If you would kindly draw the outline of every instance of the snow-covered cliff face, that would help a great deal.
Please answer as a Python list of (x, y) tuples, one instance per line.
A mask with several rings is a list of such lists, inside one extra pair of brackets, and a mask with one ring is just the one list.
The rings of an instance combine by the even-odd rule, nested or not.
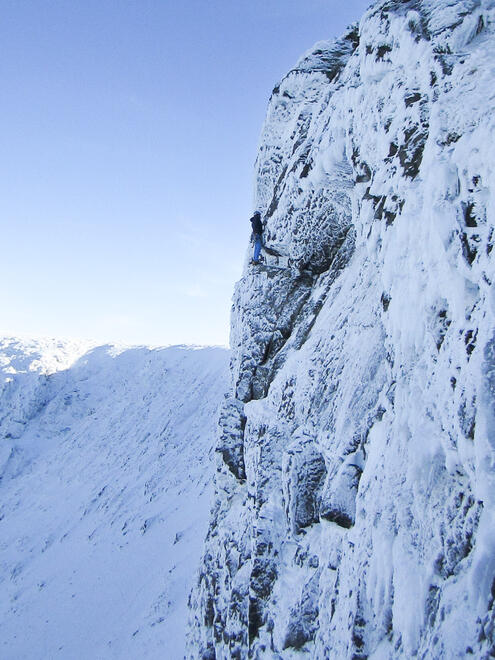
[(491, 0), (381, 0), (337, 43), (320, 43), (277, 85), (271, 97), (256, 167), (256, 204), (266, 217), (265, 241), (272, 250), (263, 266), (247, 266), (235, 290), (232, 323), (232, 392), (221, 413), (215, 498), (202, 567), (192, 598), (189, 654), (196, 658), (299, 657), (301, 651), (314, 658), (422, 658), (493, 657), (495, 578), (495, 308), (494, 278), (495, 170), (493, 151), (495, 135), (495, 2)]
[(91, 347), (72, 342), (30, 342), (0, 339), (0, 602), (0, 657), (5, 660), (146, 658), (175, 660), (183, 657), (188, 597), (202, 549), (211, 497), (212, 458), (219, 403), (228, 386), (228, 352), (222, 349), (190, 349), (178, 347), (164, 349)]

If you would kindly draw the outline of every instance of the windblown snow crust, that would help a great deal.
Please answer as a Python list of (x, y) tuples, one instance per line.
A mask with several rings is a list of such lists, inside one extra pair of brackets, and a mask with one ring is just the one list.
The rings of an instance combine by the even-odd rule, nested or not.
[(162, 349), (99, 347), (67, 342), (32, 342), (4, 339), (0, 343), (0, 657), (6, 660), (145, 658), (183, 658), (188, 596), (202, 548), (211, 496), (212, 455), (219, 405), (228, 384), (228, 352), (220, 348), (192, 349), (177, 347)]
[(221, 412), (215, 498), (202, 566), (192, 598), (189, 656), (205, 660), (248, 657), (377, 658), (486, 658), (494, 656), (495, 551), (495, 318), (494, 271), (495, 7), (493, 0), (378, 1), (337, 43), (318, 43), (272, 91), (256, 167), (256, 205), (266, 216), (266, 265), (246, 267), (235, 291), (232, 324), (232, 390)]

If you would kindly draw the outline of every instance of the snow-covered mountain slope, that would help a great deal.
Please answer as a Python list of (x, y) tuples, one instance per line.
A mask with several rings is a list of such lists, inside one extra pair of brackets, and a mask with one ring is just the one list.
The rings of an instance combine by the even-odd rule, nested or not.
[(232, 325), (232, 391), (221, 413), (215, 500), (201, 571), (192, 599), (189, 656), (196, 658), (293, 658), (349, 659), (494, 657), (495, 539), (495, 307), (494, 278), (495, 0), (380, 0), (337, 43), (318, 43), (272, 92), (256, 166), (256, 204), (266, 218), (265, 241), (283, 256), (266, 255), (267, 266), (247, 266), (235, 292)]
[(227, 388), (229, 354), (225, 349), (172, 347), (163, 349), (99, 347), (67, 342), (24, 342), (8, 339), (0, 340), (0, 435), (1, 439), (0, 486), (0, 657), (5, 660), (139, 658), (179, 659), (183, 657), (188, 598), (207, 526), (213, 469), (212, 456), (219, 405)]

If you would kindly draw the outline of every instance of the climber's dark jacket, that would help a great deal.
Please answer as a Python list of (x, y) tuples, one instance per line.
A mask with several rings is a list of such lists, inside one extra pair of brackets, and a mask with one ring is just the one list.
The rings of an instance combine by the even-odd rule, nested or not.
[(256, 234), (261, 235), (263, 231), (263, 228), (260, 215), (259, 213), (255, 213), (250, 220), (252, 226), (253, 234), (256, 235)]

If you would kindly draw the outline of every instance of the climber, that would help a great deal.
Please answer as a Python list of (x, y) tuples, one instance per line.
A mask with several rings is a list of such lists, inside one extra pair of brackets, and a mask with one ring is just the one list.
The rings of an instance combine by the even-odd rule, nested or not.
[(253, 236), (254, 244), (254, 251), (253, 258), (251, 262), (253, 264), (258, 264), (262, 247), (263, 247), (262, 236), (263, 231), (263, 227), (261, 219), (261, 213), (257, 210), (253, 215), (250, 220), (252, 227)]

